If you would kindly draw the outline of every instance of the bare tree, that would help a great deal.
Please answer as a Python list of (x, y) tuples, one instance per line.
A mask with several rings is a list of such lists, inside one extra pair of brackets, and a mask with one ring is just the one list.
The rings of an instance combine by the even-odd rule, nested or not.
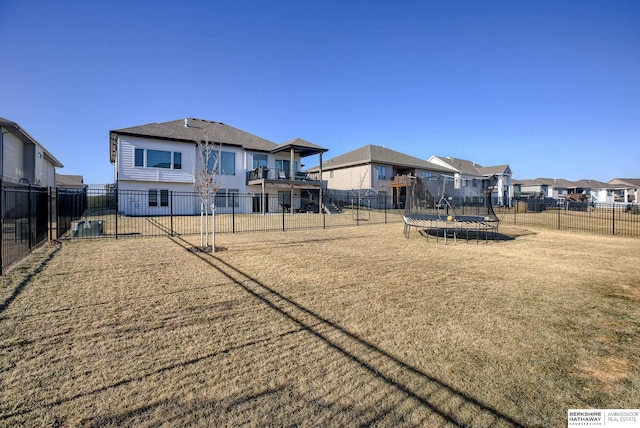
[(211, 210), (211, 251), (216, 252), (215, 239), (215, 201), (217, 193), (220, 188), (218, 179), (221, 154), (221, 145), (218, 145), (216, 153), (216, 144), (214, 143), (213, 134), (209, 140), (206, 129), (204, 131), (204, 139), (197, 143), (197, 150), (200, 157), (200, 168), (196, 172), (194, 183), (194, 188), (198, 196), (201, 206), (201, 250), (208, 251), (209, 245), (209, 210)]

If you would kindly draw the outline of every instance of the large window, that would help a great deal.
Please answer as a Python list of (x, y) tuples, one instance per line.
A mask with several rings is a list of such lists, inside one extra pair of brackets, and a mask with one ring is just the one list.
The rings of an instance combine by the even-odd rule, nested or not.
[(380, 179), (385, 179), (387, 178), (386, 171), (386, 166), (378, 166), (376, 167), (377, 171), (377, 178)]
[(136, 148), (134, 152), (134, 166), (139, 167), (172, 169), (182, 169), (181, 153), (179, 152), (164, 151), (147, 149)]
[[(235, 152), (220, 152), (221, 156), (220, 161), (218, 166), (218, 170), (220, 175), (235, 175)], [(208, 168), (211, 173), (216, 165), (216, 160), (218, 156), (218, 152), (212, 152), (208, 160)]]
[(268, 158), (266, 154), (253, 154), (253, 169), (255, 169), (261, 167), (267, 167), (268, 165)]
[[(284, 171), (286, 177), (289, 177), (291, 164), (290, 160), (276, 160), (276, 170), (279, 171)], [(294, 171), (298, 171), (298, 161), (294, 161)]]
[(171, 152), (167, 151), (147, 150), (147, 168), (171, 168)]
[(239, 189), (221, 189), (217, 191), (215, 199), (216, 208), (239, 207)]

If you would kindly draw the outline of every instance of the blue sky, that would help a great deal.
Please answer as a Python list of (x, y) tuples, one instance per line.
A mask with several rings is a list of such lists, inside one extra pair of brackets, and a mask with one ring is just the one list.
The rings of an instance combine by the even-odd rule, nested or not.
[(17, 122), (66, 166), (59, 173), (84, 175), (86, 184), (113, 182), (113, 166), (109, 163), (108, 130), (191, 117), (220, 121), (277, 143), (299, 137), (329, 149), (325, 160), (371, 143), (425, 159), (432, 155), (460, 157), (486, 166), (509, 164), (518, 179), (543, 177), (608, 181), (615, 177), (640, 178), (640, 1), (626, 1), (322, 1), (67, 1), (0, 0), (0, 116)]

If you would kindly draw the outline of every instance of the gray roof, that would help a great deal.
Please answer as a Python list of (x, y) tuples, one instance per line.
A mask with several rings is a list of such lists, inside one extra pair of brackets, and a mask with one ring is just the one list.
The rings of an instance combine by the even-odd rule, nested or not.
[(450, 157), (434, 156), (452, 168), (460, 173), (469, 175), (486, 176), (497, 174), (511, 173), (511, 170), (508, 164), (495, 166), (485, 167), (472, 161)]
[(110, 131), (111, 157), (111, 163), (115, 162), (115, 155), (117, 135), (127, 135), (171, 140), (196, 143), (205, 139), (217, 143), (242, 147), (248, 150), (270, 152), (277, 147), (276, 143), (270, 141), (222, 123), (191, 118), (159, 123), (153, 123)]
[(279, 145), (271, 151), (275, 153), (283, 151), (289, 151), (292, 149), (303, 157), (326, 152), (328, 149), (322, 147), (299, 138), (294, 139)]
[(620, 185), (631, 187), (640, 187), (640, 178), (617, 178), (610, 180), (609, 183), (618, 186), (616, 187), (620, 187)]
[(24, 142), (28, 142), (34, 144), (36, 144), (42, 148), (44, 154), (47, 158), (54, 166), (61, 169), (64, 165), (56, 158), (34, 138), (25, 130), (17, 123), (4, 118), (0, 117), (0, 125), (6, 128), (17, 138)]
[(68, 187), (81, 188), (86, 186), (84, 183), (82, 175), (72, 175), (60, 174), (56, 173), (55, 175), (56, 187)]
[[(414, 168), (437, 172), (451, 172), (439, 165), (383, 147), (374, 145), (368, 145), (328, 160), (323, 161), (323, 170), (327, 170), (336, 169), (366, 164), (377, 164), (390, 165), (398, 167)], [(309, 170), (311, 171), (318, 170), (317, 166)]]
[(611, 184), (589, 179), (585, 179), (574, 181), (567, 180), (561, 178), (557, 179), (551, 178), (537, 178), (535, 179), (526, 179), (518, 180), (515, 182), (525, 186), (540, 185), (546, 185), (553, 188), (574, 189), (580, 188), (603, 189), (615, 188), (615, 186)]

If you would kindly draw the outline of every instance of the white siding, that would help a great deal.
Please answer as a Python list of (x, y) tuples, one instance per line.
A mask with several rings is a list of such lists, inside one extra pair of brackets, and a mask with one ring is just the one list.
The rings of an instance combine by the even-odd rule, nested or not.
[[(196, 145), (192, 143), (171, 142), (124, 136), (120, 136), (118, 146), (118, 157), (116, 164), (118, 169), (117, 176), (119, 181), (126, 181), (131, 180), (138, 181), (172, 183), (192, 183), (194, 175), (196, 160)], [(178, 170), (161, 168), (134, 167), (134, 156), (136, 148), (151, 150), (160, 150), (174, 152), (180, 152), (182, 155), (182, 168)]]
[[(193, 215), (199, 213), (199, 203), (197, 197), (191, 184), (147, 182), (120, 182), (118, 185), (118, 209), (120, 213), (133, 216), (159, 216), (172, 214), (175, 215)], [(149, 189), (166, 190), (170, 191), (169, 206), (165, 207), (157, 206), (150, 207), (148, 193)]]

